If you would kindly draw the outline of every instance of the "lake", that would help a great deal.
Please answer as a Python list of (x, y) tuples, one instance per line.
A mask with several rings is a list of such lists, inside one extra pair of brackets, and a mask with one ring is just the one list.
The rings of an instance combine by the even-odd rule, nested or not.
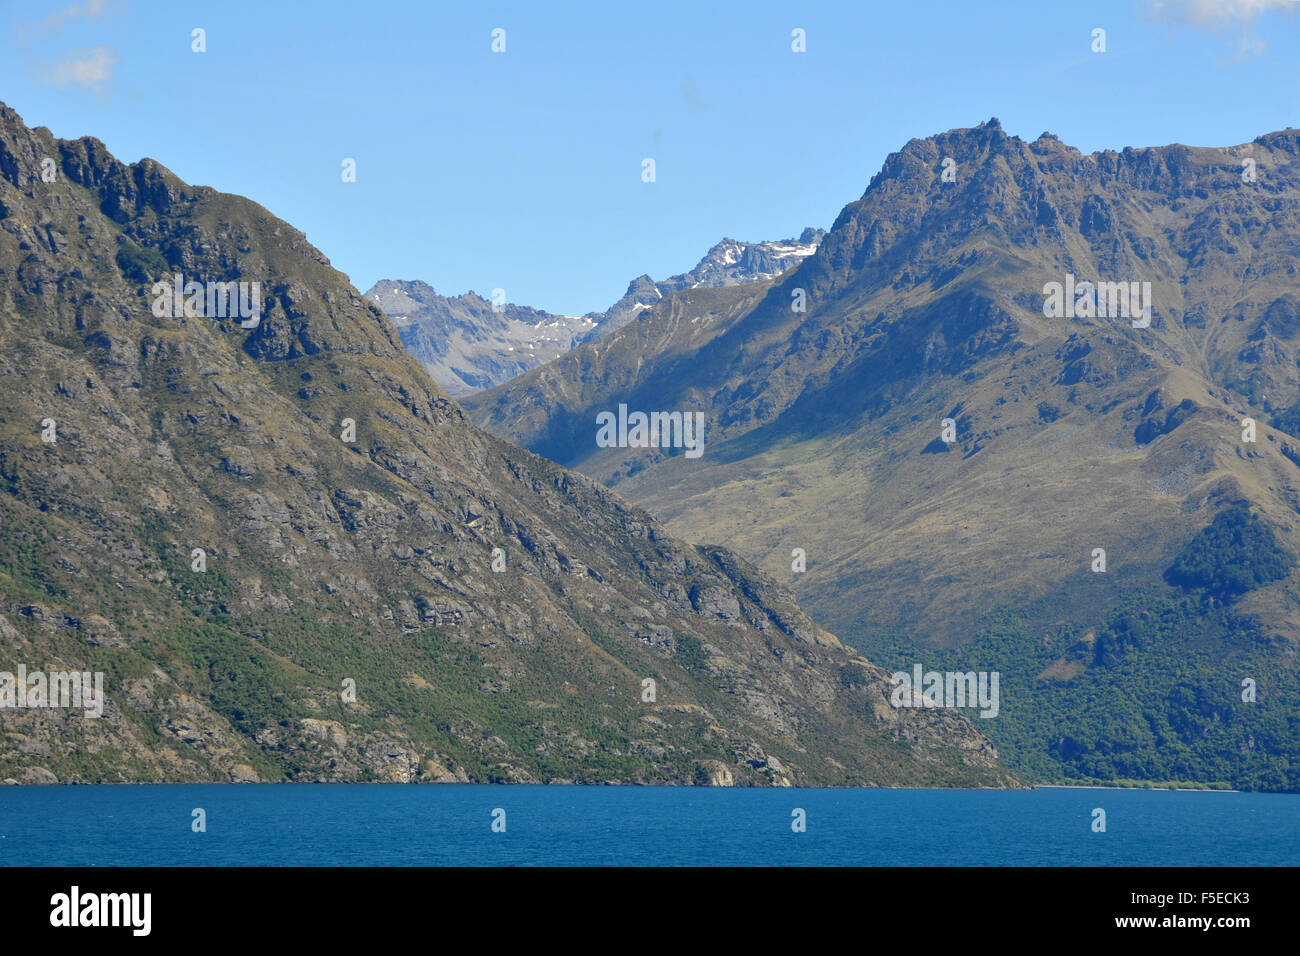
[[(0, 865), (132, 866), (677, 865), (821, 865), (1240, 866), (1295, 865), (1300, 857), (1300, 796), (1222, 792), (1045, 788), (1033, 791), (990, 791), (343, 784), (218, 785), (33, 786), (0, 788)], [(1093, 832), (1095, 808), (1105, 810), (1106, 832)], [(202, 809), (206, 832), (195, 832), (195, 809)], [(794, 831), (800, 809), (806, 830)]]

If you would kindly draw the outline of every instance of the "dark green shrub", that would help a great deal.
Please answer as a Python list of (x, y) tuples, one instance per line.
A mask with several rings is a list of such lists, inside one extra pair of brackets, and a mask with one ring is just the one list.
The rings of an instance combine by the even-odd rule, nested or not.
[(133, 281), (144, 283), (155, 281), (172, 270), (165, 257), (156, 249), (140, 247), (133, 244), (122, 244), (116, 255), (116, 262), (125, 277)]
[(1198, 533), (1177, 557), (1167, 573), (1169, 582), (1190, 589), (1203, 589), (1208, 594), (1226, 601), (1231, 601), (1250, 591), (1286, 577), (1295, 565), (1296, 556), (1278, 544), (1272, 528), (1251, 512), (1245, 503), (1237, 503), (1219, 512), (1211, 524)]

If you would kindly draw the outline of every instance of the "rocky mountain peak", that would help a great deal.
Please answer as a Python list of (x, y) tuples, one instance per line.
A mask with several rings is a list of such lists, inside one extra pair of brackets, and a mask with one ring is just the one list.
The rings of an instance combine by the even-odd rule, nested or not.
[(380, 281), (365, 296), (392, 316), (400, 329), (404, 345), (453, 396), (461, 397), (505, 381), (553, 359), (584, 342), (593, 341), (631, 321), (675, 291), (759, 282), (785, 272), (814, 252), (826, 231), (808, 226), (797, 239), (758, 243), (742, 242), (726, 236), (713, 246), (691, 271), (658, 282), (646, 273), (631, 280), (622, 298), (607, 310), (582, 316), (558, 315), (509, 303), (498, 309), (472, 291), (455, 297), (442, 297), (424, 282)]

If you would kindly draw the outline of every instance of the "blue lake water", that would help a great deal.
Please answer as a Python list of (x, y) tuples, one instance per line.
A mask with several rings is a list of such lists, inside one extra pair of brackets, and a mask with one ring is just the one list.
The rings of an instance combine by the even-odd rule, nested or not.
[[(1300, 860), (1300, 795), (1081, 789), (1013, 791), (750, 789), (537, 786), (272, 784), (0, 787), (0, 865), (138, 866), (351, 865), (1084, 865), (1107, 866), (1296, 865)], [(1106, 833), (1092, 832), (1094, 808), (1106, 811)], [(206, 811), (206, 833), (192, 831), (193, 809)], [(505, 810), (505, 832), (492, 832), (493, 810)], [(806, 832), (792, 831), (795, 808), (805, 811)]]

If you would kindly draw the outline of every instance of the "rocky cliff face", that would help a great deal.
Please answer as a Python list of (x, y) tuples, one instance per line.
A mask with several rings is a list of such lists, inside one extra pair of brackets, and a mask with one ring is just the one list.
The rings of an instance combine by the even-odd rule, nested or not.
[[(815, 625), (771, 578), (725, 550), (690, 547), (599, 484), (479, 431), (406, 352), (390, 318), (356, 292), (302, 234), (248, 200), (185, 184), (156, 162), (118, 163), (97, 140), (59, 141), (0, 106), (0, 513), (0, 670), (103, 672), (107, 702), (101, 719), (58, 708), (0, 708), (0, 779), (27, 781), (254, 780), (477, 780), (776, 784), (1001, 785), (1009, 782), (986, 739), (956, 713), (889, 708), (886, 675)], [(214, 314), (214, 283), (246, 283), (255, 316)]]

